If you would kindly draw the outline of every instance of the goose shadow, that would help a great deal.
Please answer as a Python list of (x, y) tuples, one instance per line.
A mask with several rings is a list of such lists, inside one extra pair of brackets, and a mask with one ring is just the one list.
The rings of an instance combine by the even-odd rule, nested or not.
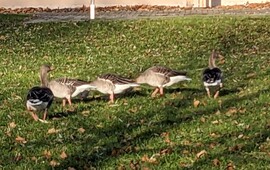
[(51, 119), (60, 118), (67, 117), (73, 115), (74, 115), (78, 112), (75, 110), (68, 110), (66, 111), (54, 112), (52, 113), (51, 111), (50, 115), (49, 113), (47, 117), (49, 118), (47, 119)]

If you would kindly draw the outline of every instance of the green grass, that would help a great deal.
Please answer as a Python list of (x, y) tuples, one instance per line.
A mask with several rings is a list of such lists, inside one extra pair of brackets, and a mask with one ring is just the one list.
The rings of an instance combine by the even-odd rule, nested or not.
[[(130, 164), (138, 162), (142, 169), (223, 169), (233, 165), (236, 169), (270, 169), (270, 163), (270, 92), (269, 88), (270, 40), (270, 16), (247, 16), (183, 17), (166, 19), (116, 20), (82, 22), (23, 24), (25, 16), (15, 15), (0, 15), (0, 90), (0, 169), (95, 169), (131, 169)], [(166, 89), (165, 97), (152, 99), (150, 96), (152, 89), (148, 87), (140, 89), (117, 98), (116, 106), (111, 106), (97, 93), (90, 94), (89, 101), (75, 101), (76, 111), (72, 113), (62, 112), (60, 100), (53, 103), (48, 120), (48, 124), (33, 121), (25, 106), (26, 93), (31, 87), (39, 84), (38, 71), (42, 63), (49, 63), (56, 67), (51, 77), (74, 77), (86, 80), (93, 80), (100, 74), (111, 72), (134, 78), (143, 70), (153, 65), (164, 65), (179, 70), (187, 70), (192, 82), (184, 82)], [(226, 62), (218, 64), (224, 73), (224, 87), (218, 100), (208, 99), (201, 81), (201, 72), (208, 64), (208, 58), (213, 48), (220, 51)], [(194, 100), (200, 100), (198, 108), (193, 106)], [(206, 154), (196, 155), (205, 149)]]

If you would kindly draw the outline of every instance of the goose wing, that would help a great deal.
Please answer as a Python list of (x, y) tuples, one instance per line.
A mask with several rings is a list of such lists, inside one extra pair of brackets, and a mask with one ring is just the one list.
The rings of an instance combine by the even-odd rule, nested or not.
[(102, 79), (106, 81), (109, 81), (113, 84), (117, 84), (121, 85), (128, 84), (136, 84), (135, 81), (131, 80), (127, 78), (122, 77), (114, 74), (105, 74), (100, 76), (97, 78)]
[(185, 76), (187, 73), (183, 71), (179, 71), (173, 70), (169, 68), (161, 66), (155, 66), (151, 68), (152, 71), (156, 73), (164, 75), (170, 77), (178, 76), (182, 75), (180, 76)]
[(213, 83), (217, 81), (222, 79), (222, 71), (218, 68), (214, 68), (212, 69), (208, 68), (204, 70), (203, 75), (203, 81), (209, 83)]
[(28, 101), (33, 105), (41, 105), (39, 104), (47, 102), (48, 103), (47, 107), (49, 107), (51, 104), (53, 100), (53, 96), (54, 97), (52, 92), (49, 88), (45, 87), (34, 87), (30, 89), (27, 95), (27, 101)]

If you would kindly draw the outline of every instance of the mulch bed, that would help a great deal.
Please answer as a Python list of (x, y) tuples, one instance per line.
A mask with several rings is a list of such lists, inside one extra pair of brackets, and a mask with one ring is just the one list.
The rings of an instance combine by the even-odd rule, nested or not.
[[(73, 8), (63, 8), (59, 9), (43, 8), (35, 8), (31, 7), (21, 8), (17, 8), (13, 9), (9, 8), (0, 8), (0, 13), (5, 14), (25, 14), (40, 13), (44, 12), (57, 13), (64, 13), (71, 12), (82, 13), (89, 12), (89, 7), (85, 6), (81, 6), (83, 7)], [(97, 12), (106, 11), (157, 11), (177, 11), (188, 10), (192, 10), (193, 8), (182, 7), (176, 6), (160, 6), (140, 5), (137, 5), (133, 6), (115, 6), (101, 7), (97, 7), (96, 10)], [(231, 10), (252, 9), (263, 9), (270, 8), (270, 2), (265, 2), (267, 3), (252, 3), (244, 5), (223, 6), (219, 6), (212, 8), (215, 9), (224, 9)], [(208, 9), (210, 8), (206, 8), (204, 9)]]

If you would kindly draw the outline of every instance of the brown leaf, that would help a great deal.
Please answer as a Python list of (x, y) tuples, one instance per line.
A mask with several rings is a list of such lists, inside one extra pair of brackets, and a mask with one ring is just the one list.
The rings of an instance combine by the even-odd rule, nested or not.
[(90, 111), (88, 110), (84, 111), (83, 111), (80, 113), (84, 116), (88, 116), (90, 113)]
[(51, 162), (50, 160), (50, 165), (53, 167), (60, 165), (60, 163), (54, 160), (52, 160)]
[(233, 107), (229, 109), (226, 113), (227, 116), (230, 116), (238, 112), (236, 108), (234, 107)]
[(159, 151), (160, 155), (172, 154), (171, 153), (173, 152), (172, 148), (169, 148), (165, 149), (160, 150), (160, 153)]
[(221, 122), (218, 120), (214, 120), (216, 121), (212, 121), (212, 124), (219, 124)]
[(10, 124), (9, 122), (9, 127), (11, 128), (15, 128), (16, 126), (15, 122), (11, 122)]
[(206, 150), (204, 150), (200, 151), (200, 152), (196, 154), (196, 158), (200, 158), (207, 154)]
[(246, 109), (245, 108), (241, 108), (237, 111), (239, 111), (239, 113), (245, 113), (246, 111)]
[(22, 155), (19, 153), (17, 153), (14, 158), (14, 161), (18, 162), (19, 161), (23, 159)]
[(52, 158), (50, 157), (52, 156), (50, 151), (46, 150), (43, 152), (43, 155), (48, 159)]
[(121, 164), (121, 165), (118, 166), (117, 170), (126, 170), (126, 167), (125, 166)]
[(220, 166), (220, 161), (218, 159), (214, 159), (213, 161), (213, 165), (216, 166)]
[(147, 167), (143, 167), (142, 170), (151, 170), (151, 169)]
[(135, 164), (133, 160), (131, 160), (129, 166), (132, 170), (139, 170), (140, 168), (140, 166), (139, 161), (136, 161)]
[(241, 150), (243, 146), (239, 144), (228, 148), (229, 151), (232, 152), (240, 151)]
[(27, 140), (26, 142), (25, 138), (18, 136), (17, 136), (15, 140), (17, 141), (15, 142), (23, 143), (27, 143)]
[(195, 99), (194, 99), (194, 100), (193, 104), (196, 109), (199, 105), (200, 103), (200, 101)]
[(232, 162), (231, 162), (227, 164), (226, 170), (234, 170), (235, 168), (235, 167)]
[(80, 128), (77, 130), (81, 133), (84, 133), (85, 131), (85, 129), (81, 127), (82, 128)]
[(211, 133), (210, 136), (215, 138), (220, 137), (220, 135), (215, 133)]
[(141, 158), (142, 162), (148, 162), (149, 158), (148, 155), (145, 155)]
[(76, 170), (76, 169), (72, 167), (68, 167), (67, 170)]
[(200, 120), (203, 124), (204, 123), (206, 122), (206, 119), (203, 117), (201, 117)]
[(33, 157), (31, 157), (32, 162), (33, 161), (37, 161), (37, 159), (34, 155)]
[(256, 76), (256, 73), (255, 72), (247, 74), (247, 78), (252, 78)]
[(50, 129), (49, 129), (47, 133), (50, 134), (58, 133), (60, 130), (58, 129), (52, 128)]
[(66, 159), (67, 157), (67, 153), (66, 155), (65, 151), (62, 151), (62, 154), (61, 152), (60, 156), (62, 159)]

